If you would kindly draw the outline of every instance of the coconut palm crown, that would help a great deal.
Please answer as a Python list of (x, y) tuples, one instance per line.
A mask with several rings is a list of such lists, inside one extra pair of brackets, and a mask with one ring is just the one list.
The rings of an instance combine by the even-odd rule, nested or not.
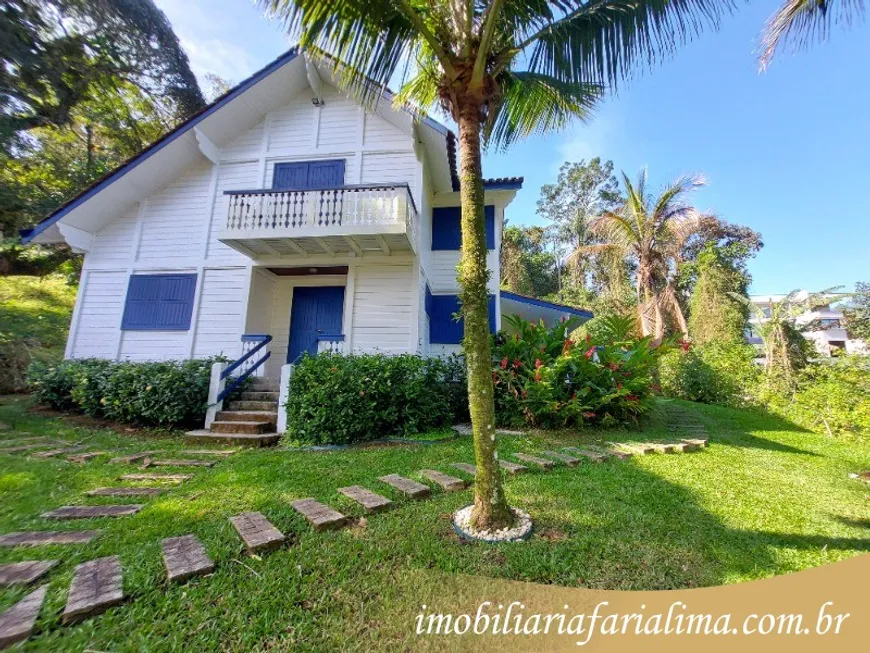
[(425, 110), (437, 105), (458, 125), (462, 252), (459, 270), (469, 397), (477, 468), (473, 524), (489, 528), (511, 523), (513, 519), (503, 495), (496, 448), (488, 306), (483, 179), (481, 161), (482, 144), (500, 148), (526, 135), (567, 126), (574, 118), (585, 120), (605, 89), (640, 68), (654, 64), (704, 28), (715, 27), (732, 0), (260, 0), (268, 12), (282, 20), (309, 55), (327, 55), (343, 85), (363, 100), (371, 103), (391, 80), (401, 84), (395, 102)]

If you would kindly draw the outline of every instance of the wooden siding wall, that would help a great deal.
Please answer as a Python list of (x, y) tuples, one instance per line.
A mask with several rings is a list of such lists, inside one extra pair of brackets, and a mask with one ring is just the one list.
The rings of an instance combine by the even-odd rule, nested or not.
[[(228, 210), (224, 191), (270, 187), (274, 163), (283, 161), (342, 158), (346, 160), (346, 184), (408, 182), (418, 207), (423, 205), (423, 163), (411, 132), (364, 110), (329, 86), (324, 89), (324, 107), (314, 107), (307, 88), (284, 106), (268, 114), (252, 128), (221, 147), (218, 165), (203, 158), (159, 191), (122, 213), (96, 235), (85, 260), (82, 282), (67, 349), (67, 357), (97, 357), (113, 359), (152, 360), (223, 355), (234, 357), (240, 352), (239, 334), (259, 326), (274, 333), (273, 358), (277, 364), (285, 361), (292, 285), (281, 278), (264, 285), (251, 260), (216, 240)], [(356, 350), (401, 352), (415, 350), (421, 324), (410, 316), (419, 303), (417, 296), (420, 266), (403, 260), (395, 264), (390, 259), (346, 261), (332, 260), (331, 264), (353, 263), (359, 284), (332, 277), (327, 283), (346, 284), (354, 305), (345, 324), (354, 325), (353, 346)], [(198, 279), (191, 329), (186, 332), (121, 332), (120, 325), (128, 280), (131, 273), (196, 272)], [(272, 307), (268, 325), (253, 315)], [(297, 259), (290, 261), (270, 261), (270, 264), (303, 265), (310, 261)]]

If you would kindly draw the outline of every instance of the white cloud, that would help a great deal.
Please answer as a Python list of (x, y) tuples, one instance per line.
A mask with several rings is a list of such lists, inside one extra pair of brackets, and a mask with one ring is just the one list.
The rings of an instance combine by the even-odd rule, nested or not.
[(237, 83), (247, 77), (259, 67), (255, 58), (243, 48), (232, 43), (218, 38), (198, 39), (191, 38), (182, 32), (179, 36), (182, 45), (190, 60), (192, 70), (201, 82), (205, 73), (213, 73), (233, 83)]

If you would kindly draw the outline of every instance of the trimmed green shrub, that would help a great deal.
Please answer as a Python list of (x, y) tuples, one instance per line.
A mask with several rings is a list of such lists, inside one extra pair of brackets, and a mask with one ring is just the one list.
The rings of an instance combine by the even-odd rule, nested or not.
[(722, 342), (712, 342), (704, 345), (686, 345), (668, 353), (661, 358), (659, 366), (659, 376), (662, 392), (667, 396), (704, 403), (732, 406), (740, 406), (752, 403), (763, 372), (754, 362), (755, 352), (751, 345)]
[(493, 375), (495, 385), (496, 421), (505, 426), (526, 425), (547, 428), (561, 428), (592, 424), (611, 426), (633, 422), (651, 409), (653, 378), (659, 356), (667, 347), (654, 348), (650, 338), (634, 338), (631, 334), (633, 322), (617, 317), (606, 318), (597, 330), (597, 338), (589, 336), (579, 344), (568, 337), (579, 324), (574, 320), (567, 320), (552, 328), (525, 321), (515, 316), (504, 318), (515, 333), (497, 336), (494, 350), (497, 360)]
[(464, 367), (458, 359), (425, 358), (409, 354), (394, 356), (379, 354), (321, 354), (314, 357), (304, 356), (294, 368), (287, 405), (289, 435), (301, 442), (312, 444), (345, 444), (368, 441), (390, 436), (405, 436), (447, 425), (467, 414), (466, 385)]
[(181, 361), (134, 363), (92, 359), (88, 360), (68, 360), (54, 365), (33, 363), (28, 372), (28, 380), (33, 393), (40, 403), (61, 410), (76, 410), (92, 417), (111, 419), (118, 422), (153, 426), (192, 426), (201, 424), (206, 411), (211, 366), (215, 359)]

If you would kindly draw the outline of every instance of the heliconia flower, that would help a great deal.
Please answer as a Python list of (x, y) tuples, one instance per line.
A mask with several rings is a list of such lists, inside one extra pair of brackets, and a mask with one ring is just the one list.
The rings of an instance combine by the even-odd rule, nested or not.
[(536, 359), (535, 364), (535, 369), (539, 369), (541, 368), (543, 364), (541, 360), (540, 359)]
[(684, 339), (680, 341), (681, 349), (685, 352), (689, 351), (690, 347), (690, 342)]
[(587, 333), (585, 339), (588, 345), (589, 344), (590, 344), (592, 340), (591, 335)]
[(505, 369), (507, 367), (508, 363), (508, 358), (506, 357), (504, 358), (503, 358), (500, 364), (501, 369)]
[(522, 366), (522, 363), (518, 358), (514, 360), (513, 365), (514, 368), (518, 368)]
[(591, 347), (585, 352), (585, 356), (587, 359), (591, 359), (595, 352), (595, 346)]
[(540, 382), (542, 380), (542, 376), (540, 370), (539, 370), (535, 372), (535, 377), (534, 377), (536, 382)]
[(563, 354), (567, 354), (570, 350), (573, 344), (571, 340), (570, 339), (566, 339), (563, 344)]
[(593, 412), (586, 412), (582, 413), (582, 416), (588, 419), (592, 419), (596, 417), (596, 414)]

